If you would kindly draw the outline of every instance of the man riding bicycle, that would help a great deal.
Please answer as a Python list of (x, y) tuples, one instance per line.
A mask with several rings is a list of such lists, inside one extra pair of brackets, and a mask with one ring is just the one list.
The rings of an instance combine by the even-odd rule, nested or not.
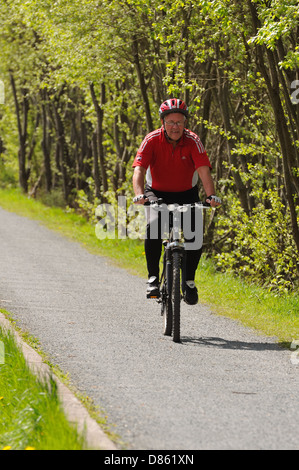
[[(220, 205), (215, 196), (215, 188), (211, 173), (211, 165), (206, 152), (198, 136), (186, 128), (187, 119), (189, 114), (187, 106), (182, 100), (172, 98), (162, 103), (159, 110), (162, 127), (148, 134), (143, 141), (134, 160), (133, 188), (135, 193), (134, 203), (143, 204), (148, 201), (157, 201), (160, 197), (165, 204), (188, 204), (199, 202), (197, 182), (200, 177), (207, 196), (206, 200), (213, 208)], [(159, 264), (162, 248), (162, 236), (151, 237), (151, 226), (153, 222), (148, 219), (145, 246), (148, 274), (147, 298), (159, 295)], [(186, 250), (186, 283), (184, 293), (184, 301), (191, 306), (198, 302), (198, 293), (194, 281), (196, 272), (202, 252), (202, 248), (194, 250)]]

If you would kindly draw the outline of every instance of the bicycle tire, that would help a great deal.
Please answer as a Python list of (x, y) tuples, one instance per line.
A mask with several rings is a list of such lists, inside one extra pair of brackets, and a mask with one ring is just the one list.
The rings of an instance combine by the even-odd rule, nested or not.
[(178, 343), (180, 340), (180, 315), (181, 293), (181, 279), (180, 281), (181, 273), (181, 253), (174, 251), (173, 254), (173, 282), (172, 291), (173, 313), (173, 341)]
[(166, 252), (164, 252), (164, 258), (163, 262), (164, 264), (163, 269), (163, 273), (162, 278), (164, 278), (161, 291), (162, 305), (162, 311), (161, 311), (163, 318), (163, 334), (166, 336), (171, 336), (172, 332), (172, 301), (171, 299), (172, 273), (168, 267), (166, 256)]
[(164, 327), (163, 334), (166, 336), (171, 336), (172, 334), (172, 321), (173, 317), (172, 308), (171, 296), (166, 293), (165, 294), (165, 301), (163, 315), (163, 323)]

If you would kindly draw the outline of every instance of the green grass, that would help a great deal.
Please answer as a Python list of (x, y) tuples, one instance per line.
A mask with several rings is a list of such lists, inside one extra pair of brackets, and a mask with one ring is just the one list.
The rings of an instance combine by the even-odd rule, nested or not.
[(46, 384), (30, 371), (23, 355), (16, 344), (12, 334), (0, 328), (0, 343), (4, 348), (4, 354), (1, 355), (0, 372), (0, 450), (83, 450), (85, 446), (83, 437), (79, 435), (77, 431), (68, 421), (63, 412), (57, 393), (57, 387), (53, 378)]
[[(199, 288), (201, 301), (208, 303), (217, 314), (226, 316), (241, 322), (245, 326), (253, 328), (264, 334), (277, 337), (278, 341), (287, 345), (295, 339), (299, 339), (299, 295), (295, 293), (276, 295), (276, 294), (256, 285), (247, 283), (229, 274), (216, 272), (215, 266), (208, 260), (203, 257), (196, 279)], [(200, 289), (201, 285), (204, 289)]]
[[(231, 275), (217, 272), (212, 263), (203, 257), (198, 270), (196, 281), (199, 291), (200, 301), (209, 304), (215, 313), (229, 317), (239, 321), (243, 324), (271, 336), (276, 336), (280, 342), (286, 343), (299, 338), (299, 294), (286, 294), (279, 296), (255, 285), (251, 285)], [(146, 269), (143, 242), (135, 240), (98, 240), (95, 235), (95, 227), (79, 215), (67, 212), (61, 208), (49, 207), (38, 201), (29, 199), (16, 190), (0, 190), (0, 205), (5, 209), (39, 221), (49, 228), (56, 231), (74, 241), (78, 242), (93, 253), (108, 257), (116, 264), (142, 277), (146, 277)]]

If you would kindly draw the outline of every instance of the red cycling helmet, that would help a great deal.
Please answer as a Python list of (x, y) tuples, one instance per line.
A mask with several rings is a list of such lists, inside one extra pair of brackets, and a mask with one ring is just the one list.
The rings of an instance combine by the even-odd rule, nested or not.
[(167, 115), (171, 113), (180, 113), (184, 115), (186, 117), (188, 117), (189, 113), (188, 112), (188, 108), (184, 101), (183, 101), (179, 99), (171, 98), (162, 103), (159, 110), (159, 114), (161, 119), (162, 119)]

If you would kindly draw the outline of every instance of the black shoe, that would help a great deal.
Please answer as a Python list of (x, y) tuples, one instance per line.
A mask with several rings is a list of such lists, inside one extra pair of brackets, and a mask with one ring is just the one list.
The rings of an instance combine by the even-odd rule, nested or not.
[(196, 287), (194, 281), (187, 281), (185, 287), (184, 297), (184, 301), (189, 305), (194, 305), (198, 303), (198, 292)]
[(147, 283), (148, 284), (147, 289), (147, 298), (152, 298), (156, 299), (160, 297), (159, 283), (158, 278), (153, 276), (153, 277), (150, 278)]

